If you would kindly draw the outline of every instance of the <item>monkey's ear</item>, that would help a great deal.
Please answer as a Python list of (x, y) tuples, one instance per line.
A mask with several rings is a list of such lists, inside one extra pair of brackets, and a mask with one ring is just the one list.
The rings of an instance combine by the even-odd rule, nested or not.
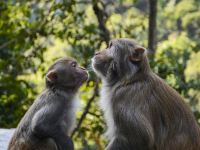
[(57, 73), (53, 70), (51, 71), (49, 71), (46, 76), (46, 79), (51, 82), (53, 83), (54, 82), (57, 80)]
[(130, 56), (129, 55), (129, 60), (132, 62), (137, 62), (141, 61), (143, 53), (145, 52), (145, 48), (141, 47), (138, 47), (134, 49), (134, 53)]

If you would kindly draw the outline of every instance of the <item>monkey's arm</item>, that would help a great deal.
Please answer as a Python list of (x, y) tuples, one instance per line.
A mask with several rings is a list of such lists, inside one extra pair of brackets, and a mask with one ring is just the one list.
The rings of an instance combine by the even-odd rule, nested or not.
[(60, 104), (55, 102), (54, 104), (50, 104), (45, 106), (38, 111), (34, 116), (32, 120), (31, 127), (33, 134), (40, 138), (53, 138), (56, 143), (56, 144), (59, 148), (59, 150), (73, 150), (73, 143), (71, 139), (69, 138), (65, 132), (64, 128), (61, 123), (63, 114), (64, 106)]
[(59, 150), (74, 150), (74, 147), (73, 142), (70, 137), (65, 134), (63, 133), (65, 132), (59, 132), (61, 133), (56, 133), (58, 134), (54, 136), (54, 139), (56, 143)]
[(128, 144), (125, 140), (126, 139), (124, 139), (120, 137), (117, 137), (113, 138), (113, 139), (106, 148), (105, 150), (134, 150), (130, 148)]
[[(154, 144), (154, 136), (153, 127), (150, 121), (150, 119), (148, 119), (148, 114), (147, 114), (136, 108), (135, 109), (135, 110), (129, 106), (126, 105), (122, 107), (116, 107), (115, 109), (114, 118), (118, 131), (119, 132), (110, 149), (108, 150), (117, 150), (115, 149), (124, 150), (128, 149), (135, 150), (153, 150)], [(128, 145), (128, 148), (124, 147), (126, 146)], [(127, 109), (122, 109), (122, 108), (126, 108)]]

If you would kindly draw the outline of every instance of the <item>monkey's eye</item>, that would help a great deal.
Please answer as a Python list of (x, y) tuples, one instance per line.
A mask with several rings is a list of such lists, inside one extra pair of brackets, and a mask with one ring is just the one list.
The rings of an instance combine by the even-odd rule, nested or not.
[(71, 66), (74, 67), (78, 66), (77, 65), (77, 63), (76, 62), (72, 62)]
[(109, 43), (109, 48), (113, 47), (112, 46), (112, 42)]

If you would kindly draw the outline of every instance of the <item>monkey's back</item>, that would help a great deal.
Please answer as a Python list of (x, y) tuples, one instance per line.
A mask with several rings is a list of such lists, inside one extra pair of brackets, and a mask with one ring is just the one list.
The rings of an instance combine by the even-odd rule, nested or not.
[(198, 125), (192, 112), (189, 107), (184, 101), (184, 100), (177, 91), (176, 91), (164, 82), (161, 78), (154, 74), (151, 78), (152, 83), (154, 90), (151, 90), (152, 94), (152, 98), (149, 100), (155, 104), (156, 104), (156, 107), (154, 106), (157, 110), (157, 112), (150, 112), (152, 113), (152, 117), (154, 122), (153, 125), (156, 131), (155, 134), (157, 138), (156, 140), (159, 144), (158, 145), (158, 149), (175, 150), (200, 150), (200, 129)]
[[(128, 85), (117, 88), (112, 94), (112, 99), (113, 111), (122, 111), (120, 112), (114, 112), (114, 114), (119, 114), (114, 116), (114, 119), (118, 128), (125, 127), (131, 128), (131, 130), (137, 133), (138, 131), (133, 128), (137, 127), (142, 128), (141, 131), (143, 132), (147, 132), (151, 138), (147, 139), (153, 146), (152, 150), (156, 149), (157, 150), (200, 150), (200, 130), (198, 125), (192, 113), (189, 108), (184, 102), (182, 97), (173, 89), (169, 86), (160, 78), (156, 75), (152, 73), (148, 75), (145, 79), (137, 82), (137, 81)], [(135, 135), (130, 135), (134, 133), (123, 130), (118, 132), (125, 132), (121, 133), (128, 137), (130, 141), (134, 141)], [(125, 119), (119, 115), (125, 115), (129, 115), (129, 118), (124, 120)], [(131, 118), (136, 121), (133, 122), (127, 121)], [(143, 118), (141, 123), (139, 119)], [(138, 136), (138, 142), (141, 138)], [(127, 122), (131, 123), (127, 126)], [(125, 108), (121, 107), (124, 106)]]
[[(9, 143), (8, 150), (45, 150), (47, 149), (46, 145), (48, 145), (48, 149), (51, 150), (55, 150), (57, 149), (55, 143), (49, 139), (45, 139), (37, 140), (31, 133), (31, 121), (34, 115), (40, 108), (46, 104), (49, 99), (48, 98), (48, 92), (45, 92), (41, 93), (28, 110), (23, 117), (15, 130), (14, 134)], [(34, 145), (39, 145), (39, 147), (34, 147)], [(33, 142), (34, 140), (34, 144)]]

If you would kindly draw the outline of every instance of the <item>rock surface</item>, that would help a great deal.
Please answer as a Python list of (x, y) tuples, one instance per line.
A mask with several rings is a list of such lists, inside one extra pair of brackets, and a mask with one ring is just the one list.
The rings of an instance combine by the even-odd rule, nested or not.
[(0, 129), (0, 150), (7, 150), (8, 145), (11, 138), (14, 132), (14, 129)]

